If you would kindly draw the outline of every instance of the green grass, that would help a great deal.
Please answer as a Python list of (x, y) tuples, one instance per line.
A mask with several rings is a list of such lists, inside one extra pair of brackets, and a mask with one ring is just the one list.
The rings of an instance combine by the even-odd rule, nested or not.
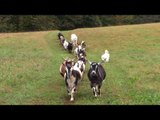
[[(100, 58), (105, 49), (108, 49), (111, 55), (110, 62), (103, 65), (107, 73), (107, 77), (102, 86), (102, 96), (98, 98), (94, 98), (91, 90), (89, 81), (87, 77), (87, 71), (84, 77), (78, 88), (78, 92), (76, 95), (76, 99), (74, 102), (70, 102), (63, 79), (59, 73), (59, 67), (65, 57), (69, 57), (74, 58), (73, 54), (70, 54), (62, 48), (57, 38), (57, 31), (34, 32), (20, 33), (12, 33), (0, 34), (0, 105), (40, 105), (38, 104), (46, 105), (118, 105), (143, 105), (147, 104), (151, 105), (160, 104), (160, 33), (160, 22), (155, 24), (129, 25), (109, 27), (91, 28), (76, 29), (69, 31), (63, 31), (63, 33), (69, 41), (71, 33), (76, 33), (79, 37), (80, 41), (84, 40), (87, 45), (87, 58), (91, 61), (100, 61)], [(90, 69), (87, 63), (86, 70)]]

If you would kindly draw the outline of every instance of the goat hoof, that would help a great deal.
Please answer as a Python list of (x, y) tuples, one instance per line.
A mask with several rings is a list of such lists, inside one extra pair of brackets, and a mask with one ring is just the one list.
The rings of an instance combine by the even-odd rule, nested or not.
[(97, 97), (97, 95), (94, 96)]
[(71, 97), (70, 101), (74, 101), (73, 97), (72, 99)]

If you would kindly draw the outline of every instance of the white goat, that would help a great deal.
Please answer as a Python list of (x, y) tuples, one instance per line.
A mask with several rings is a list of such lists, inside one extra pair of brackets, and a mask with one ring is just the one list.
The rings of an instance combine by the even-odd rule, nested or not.
[(71, 34), (71, 40), (74, 46), (78, 46), (77, 45), (78, 38), (76, 34)]

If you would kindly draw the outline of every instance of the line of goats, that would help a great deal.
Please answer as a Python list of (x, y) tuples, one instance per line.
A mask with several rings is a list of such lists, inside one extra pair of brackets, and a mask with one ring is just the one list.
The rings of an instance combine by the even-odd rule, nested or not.
[(90, 82), (91, 89), (93, 90), (94, 97), (101, 96), (101, 91), (100, 91), (102, 84), (103, 81), (106, 77), (106, 72), (102, 65), (102, 63), (109, 62), (110, 55), (107, 49), (105, 52), (101, 57), (102, 61), (100, 62), (92, 62), (87, 59), (86, 50), (86, 45), (85, 41), (81, 41), (80, 45), (78, 42), (78, 40), (79, 40), (76, 34), (71, 34), (71, 42), (67, 41), (67, 40), (61, 32), (58, 33), (58, 38), (60, 42), (64, 49), (70, 53), (74, 53), (77, 59), (75, 62), (74, 59), (69, 58), (65, 58), (61, 65), (60, 66), (60, 73), (61, 75), (64, 79), (67, 89), (68, 95), (70, 95), (70, 101), (74, 101), (75, 97), (75, 95), (77, 92), (77, 87), (82, 80), (84, 76), (85, 72), (86, 64), (89, 63), (90, 65), (90, 67), (87, 75)]

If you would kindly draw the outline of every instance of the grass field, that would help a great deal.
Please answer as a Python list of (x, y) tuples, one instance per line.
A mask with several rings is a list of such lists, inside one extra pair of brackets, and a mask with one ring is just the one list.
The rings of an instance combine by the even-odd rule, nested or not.
[[(63, 78), (59, 75), (59, 67), (63, 60), (62, 57), (69, 57), (74, 58), (73, 54), (70, 54), (62, 48), (62, 47), (59, 43), (57, 36), (57, 31), (32, 32), (20, 33), (1, 33), (0, 36), (0, 102), (1, 105), (75, 105), (136, 105), (134, 104), (143, 105), (151, 105), (160, 104), (160, 22), (155, 24), (128, 25), (109, 27), (91, 28), (77, 29), (69, 31), (61, 31), (69, 41), (71, 33), (76, 33), (80, 41), (84, 40), (87, 45), (87, 58), (91, 61), (100, 61), (100, 58), (105, 49), (108, 49), (111, 55), (110, 62), (103, 65), (107, 73), (107, 77), (102, 86), (102, 96), (98, 98), (94, 98), (91, 90), (89, 81), (86, 74), (78, 89), (78, 93), (76, 95), (75, 102), (70, 102), (66, 90)], [(87, 72), (89, 67), (87, 63)]]

